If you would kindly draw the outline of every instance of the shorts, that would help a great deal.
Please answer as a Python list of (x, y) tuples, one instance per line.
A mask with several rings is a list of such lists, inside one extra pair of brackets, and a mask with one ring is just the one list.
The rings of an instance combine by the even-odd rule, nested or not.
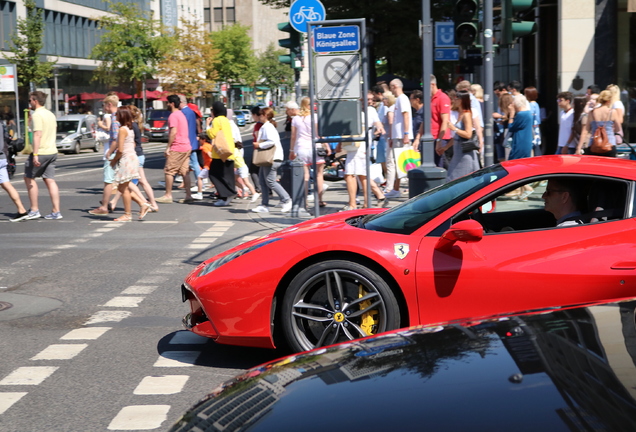
[(366, 165), (366, 159), (365, 155), (359, 155), (355, 152), (348, 152), (345, 164), (345, 175), (367, 176)]
[(249, 170), (247, 166), (246, 165), (236, 169), (237, 173), (238, 174), (240, 178), (248, 178), (250, 174), (249, 175)]
[(112, 184), (114, 182), (115, 170), (116, 169), (110, 166), (111, 161), (110, 160), (106, 160), (104, 161), (103, 172), (103, 179), (104, 183), (108, 184)]
[(7, 169), (8, 163), (6, 158), (2, 158), (4, 159), (0, 159), (0, 184), (11, 181), (10, 180), (9, 175)]
[(168, 175), (178, 175), (187, 176), (189, 171), (190, 157), (190, 151), (182, 152), (170, 151), (168, 156), (166, 162), (164, 169), (164, 173)]
[(145, 155), (139, 155), (137, 156), (139, 163), (139, 167), (142, 169), (145, 163)]
[[(296, 149), (296, 159), (300, 160), (306, 165), (312, 165), (313, 161), (312, 148), (301, 147)], [(316, 158), (317, 164), (324, 164), (326, 160), (322, 157), (318, 156)], [(321, 146), (323, 144), (316, 144)]]
[(201, 153), (201, 150), (192, 150), (190, 154), (190, 159), (189, 166), (193, 171), (195, 175), (195, 177), (198, 177), (200, 173), (201, 169), (203, 165)]
[(57, 158), (57, 154), (46, 155), (42, 155), (38, 156), (39, 161), (41, 165), (38, 168), (33, 165), (33, 157), (32, 153), (27, 159), (25, 163), (25, 172), (24, 177), (32, 179), (41, 177), (45, 179), (54, 179), (55, 171), (55, 162)]

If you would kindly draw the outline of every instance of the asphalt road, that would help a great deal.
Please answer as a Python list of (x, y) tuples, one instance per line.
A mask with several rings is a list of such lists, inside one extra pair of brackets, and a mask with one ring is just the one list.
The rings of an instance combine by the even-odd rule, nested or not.
[[(216, 208), (208, 201), (192, 204), (161, 204), (159, 213), (150, 213), (143, 222), (115, 223), (111, 220), (123, 212), (121, 208), (114, 214), (104, 217), (91, 216), (85, 211), (96, 206), (101, 198), (101, 155), (84, 150), (80, 155), (59, 155), (56, 178), (61, 191), (62, 220), (52, 221), (41, 219), (16, 223), (7, 222), (15, 209), (4, 192), (0, 199), (0, 431), (61, 431), (166, 430), (189, 407), (219, 384), (246, 369), (284, 354), (276, 351), (223, 346), (183, 331), (180, 319), (189, 309), (180, 300), (180, 284), (189, 271), (200, 262), (228, 248), (272, 231), (273, 227), (247, 210), (247, 204), (239, 202), (230, 207)], [(163, 144), (147, 144), (146, 173), (158, 197), (162, 192), (157, 182), (163, 178)], [(27, 207), (28, 203), (21, 175), (23, 163), (14, 181)], [(49, 213), (50, 205), (46, 189), (42, 186), (40, 208), (43, 214)], [(250, 143), (251, 133), (247, 127), (245, 138)], [(183, 197), (183, 191), (174, 191), (175, 198)]]

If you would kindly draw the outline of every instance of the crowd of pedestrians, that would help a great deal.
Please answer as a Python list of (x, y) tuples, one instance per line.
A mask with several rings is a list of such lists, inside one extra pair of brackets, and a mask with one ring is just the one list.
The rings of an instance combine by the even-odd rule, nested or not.
[[(189, 203), (202, 199), (206, 183), (214, 186), (215, 206), (229, 206), (235, 197), (250, 198), (255, 205), (252, 212), (265, 213), (271, 212), (270, 191), (278, 197), (280, 210), (289, 213), (293, 200), (278, 180), (277, 172), (285, 158), (272, 108), (256, 106), (252, 110), (254, 151), (273, 149), (271, 164), (259, 166), (244, 160), (241, 134), (229, 111), (222, 102), (214, 102), (211, 111), (212, 115), (204, 125), (200, 109), (183, 96), (171, 95), (167, 97), (169, 137), (165, 152), (164, 180), (165, 192), (156, 199), (143, 170), (145, 159), (142, 146), (143, 117), (138, 107), (121, 104), (115, 92), (110, 92), (103, 101), (104, 116), (98, 121), (99, 131), (107, 136), (103, 157), (103, 193), (99, 206), (89, 211), (90, 215), (105, 216), (113, 212), (119, 199), (123, 200), (124, 214), (114, 220), (123, 222), (132, 221), (132, 201), (139, 207), (138, 219), (144, 219), (148, 213), (160, 211), (157, 203), (167, 204), (175, 202), (172, 192), (176, 177), (180, 175), (185, 196), (177, 202)], [(325, 207), (323, 175), (326, 160), (333, 153), (346, 154), (344, 174), (349, 200), (343, 211), (358, 207), (358, 195), (362, 194), (364, 208), (372, 204), (366, 194), (368, 181), (377, 206), (386, 206), (389, 199), (401, 197), (397, 150), (411, 147), (417, 151), (424, 131), (423, 116), (425, 105), (429, 105), (436, 164), (447, 169), (447, 182), (466, 175), (481, 167), (484, 147), (483, 88), (478, 84), (463, 80), (447, 91), (440, 90), (435, 75), (430, 75), (430, 101), (424, 101), (420, 89), (405, 94), (403, 82), (398, 79), (373, 86), (367, 97), (368, 143), (317, 144), (315, 150), (312, 144), (312, 132), (317, 130), (317, 118), (307, 97), (286, 104), (287, 123), (291, 136), (289, 160), (300, 160), (304, 166), (305, 202), (310, 202), (309, 186), (314, 157), (318, 166), (314, 175), (319, 207)], [(556, 154), (587, 154), (612, 157), (617, 155), (616, 146), (622, 143), (625, 109), (618, 86), (612, 85), (603, 90), (592, 84), (585, 94), (559, 93), (556, 97), (556, 105), (560, 111)], [(8, 178), (6, 140), (0, 148), (0, 183), (15, 205), (18, 214), (10, 220), (19, 221), (40, 218), (38, 178), (41, 178), (49, 193), (52, 210), (43, 217), (51, 220), (62, 219), (58, 186), (55, 181), (56, 141), (56, 118), (45, 106), (47, 94), (37, 91), (28, 95), (32, 111), (33, 150), (26, 160), (24, 177), (29, 203), (28, 211)], [(546, 112), (538, 105), (539, 91), (533, 86), (523, 87), (519, 80), (507, 83), (495, 82), (494, 145), (496, 161), (520, 159), (546, 154), (546, 143), (542, 136), (542, 124)], [(599, 128), (605, 129), (610, 146), (602, 151), (592, 148), (591, 143)], [(514, 199), (525, 199), (534, 191), (529, 185), (507, 194)], [(380, 174), (367, 179), (366, 160), (368, 151)]]

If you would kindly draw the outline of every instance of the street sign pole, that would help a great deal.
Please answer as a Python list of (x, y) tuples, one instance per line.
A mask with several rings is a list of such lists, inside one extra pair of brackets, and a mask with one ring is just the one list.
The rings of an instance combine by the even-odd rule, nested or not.
[(484, 124), (485, 128), (484, 141), (484, 166), (491, 166), (494, 162), (494, 147), (493, 124), (493, 85), (494, 74), (493, 65), (493, 43), (492, 38), (493, 34), (492, 30), (493, 26), (493, 0), (484, 0), (484, 68)]

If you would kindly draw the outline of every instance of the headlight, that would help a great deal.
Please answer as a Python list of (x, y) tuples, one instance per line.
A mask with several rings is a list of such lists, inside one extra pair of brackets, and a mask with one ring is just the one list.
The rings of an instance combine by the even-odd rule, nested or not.
[(211, 262), (202, 268), (198, 274), (197, 277), (203, 276), (217, 269), (223, 265), (245, 254), (255, 250), (261, 247), (272, 243), (281, 239), (279, 238), (267, 240), (262, 242), (234, 252), (224, 256), (216, 260)]
[(144, 129), (148, 130), (150, 129), (150, 125), (146, 123), (145, 125), (144, 123)]
[(74, 139), (73, 137), (67, 137), (65, 138), (60, 142), (65, 143), (71, 143), (75, 140)]

